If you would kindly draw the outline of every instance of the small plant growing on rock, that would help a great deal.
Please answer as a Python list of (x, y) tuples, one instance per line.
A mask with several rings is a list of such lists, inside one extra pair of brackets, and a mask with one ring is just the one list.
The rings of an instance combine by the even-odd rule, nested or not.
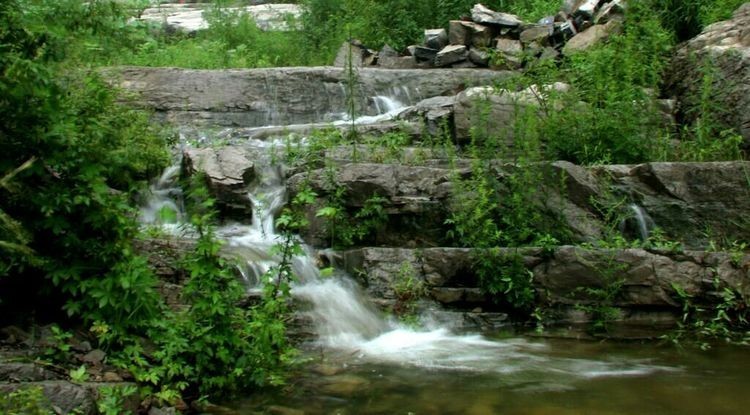
[(576, 308), (589, 314), (591, 318), (591, 328), (594, 333), (601, 333), (609, 331), (609, 324), (620, 316), (620, 310), (616, 305), (616, 301), (621, 294), (626, 281), (622, 275), (628, 268), (627, 264), (619, 263), (616, 259), (617, 249), (600, 250), (601, 254), (595, 251), (591, 251), (596, 257), (590, 260), (580, 257), (579, 259), (597, 274), (601, 282), (599, 286), (578, 287), (576, 291), (584, 295), (588, 301), (576, 303)]
[(675, 299), (682, 305), (682, 315), (676, 330), (661, 337), (676, 345), (680, 345), (685, 341), (694, 343), (703, 350), (711, 349), (711, 342), (722, 341), (732, 344), (750, 345), (750, 308), (740, 293), (731, 288), (723, 286), (722, 282), (717, 277), (713, 282), (716, 301), (712, 304), (699, 304), (692, 295), (679, 285), (672, 284)]
[(396, 302), (393, 306), (392, 311), (402, 321), (409, 324), (416, 323), (417, 304), (420, 299), (426, 295), (427, 291), (424, 281), (417, 276), (416, 272), (410, 262), (404, 261), (400, 266), (392, 281), (392, 288), (396, 298)]
[(507, 302), (513, 309), (526, 313), (531, 313), (537, 295), (533, 285), (533, 272), (526, 268), (523, 261), (523, 256), (517, 251), (508, 253), (498, 248), (493, 248), (480, 251), (474, 255), (474, 268), (479, 278), (480, 287), (484, 293), (491, 295), (495, 302)]

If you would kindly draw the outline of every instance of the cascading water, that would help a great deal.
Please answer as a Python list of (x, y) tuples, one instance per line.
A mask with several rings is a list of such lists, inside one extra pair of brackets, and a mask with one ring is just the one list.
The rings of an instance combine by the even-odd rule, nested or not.
[[(444, 328), (429, 330), (416, 330), (383, 318), (363, 296), (357, 286), (348, 276), (341, 274), (325, 279), (321, 277), (310, 254), (294, 258), (294, 267), (300, 282), (294, 286), (292, 292), (294, 296), (311, 304), (311, 310), (307, 312), (315, 326), (317, 337), (315, 344), (334, 351), (366, 361), (385, 362), (431, 368), (506, 373), (531, 370), (552, 371), (560, 375), (586, 377), (634, 375), (661, 369), (638, 362), (611, 362), (571, 359), (552, 359), (540, 354), (546, 346), (519, 339), (500, 341), (489, 340), (479, 335), (457, 335)], [(275, 261), (266, 253), (278, 238), (273, 228), (273, 217), (286, 199), (281, 169), (271, 164), (271, 157), (261, 157), (257, 165), (263, 173), (258, 185), (250, 193), (251, 200), (258, 201), (256, 214), (252, 225), (244, 228), (238, 225), (218, 232), (227, 238), (229, 246), (246, 249), (248, 261), (255, 261), (260, 264), (259, 274), (266, 271)], [(272, 148), (268, 143), (256, 142), (263, 149)]]
[[(563, 376), (569, 378), (634, 375), (669, 369), (638, 361), (597, 360), (557, 358), (545, 354), (546, 345), (519, 339), (496, 341), (477, 335), (457, 335), (444, 328), (429, 330), (416, 330), (383, 318), (362, 295), (356, 284), (345, 274), (323, 279), (320, 275), (310, 248), (306, 248), (307, 255), (293, 258), (293, 268), (299, 279), (292, 291), (294, 296), (311, 304), (311, 308), (307, 313), (315, 326), (317, 337), (314, 344), (345, 357), (366, 361), (417, 366), (421, 367), (496, 373), (543, 373), (545, 377)], [(270, 252), (278, 237), (273, 226), (274, 218), (286, 201), (287, 195), (282, 168), (275, 163), (271, 153), (278, 143), (254, 140), (243, 143), (258, 154), (255, 167), (258, 178), (248, 195), (255, 209), (251, 224), (229, 224), (218, 230), (217, 235), (226, 240), (228, 248), (244, 261), (243, 275), (250, 286), (258, 287), (261, 278), (278, 260)], [(154, 199), (143, 209), (142, 218), (146, 223), (156, 223), (153, 213), (170, 204), (167, 197), (174, 194), (170, 191), (161, 192), (154, 190)], [(402, 108), (396, 100), (376, 97), (375, 101), (380, 111), (385, 110), (381, 118), (362, 118), (358, 122), (371, 122), (390, 117)], [(173, 167), (166, 171), (159, 183), (169, 189), (167, 185), (178, 170)]]
[(632, 211), (639, 238), (643, 241), (649, 240), (650, 232), (651, 228), (654, 226), (653, 221), (646, 211), (640, 206), (636, 204), (631, 204), (627, 207)]
[(177, 182), (180, 170), (180, 163), (178, 162), (166, 169), (158, 179), (149, 188), (149, 193), (146, 204), (140, 209), (140, 222), (146, 224), (153, 225), (157, 225), (171, 234), (175, 233), (183, 220), (182, 191)]

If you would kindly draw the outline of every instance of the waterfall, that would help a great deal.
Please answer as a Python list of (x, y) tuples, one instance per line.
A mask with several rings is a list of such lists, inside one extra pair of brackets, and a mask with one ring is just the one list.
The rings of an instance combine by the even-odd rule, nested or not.
[[(673, 370), (638, 361), (570, 359), (554, 357), (545, 352), (546, 344), (521, 339), (490, 340), (480, 335), (457, 335), (444, 328), (422, 330), (404, 326), (393, 320), (385, 318), (364, 296), (356, 283), (344, 273), (325, 278), (320, 276), (312, 249), (305, 247), (305, 254), (293, 258), (292, 267), (299, 280), (293, 286), (291, 295), (310, 304), (310, 311), (305, 311), (312, 321), (317, 336), (312, 344), (342, 358), (436, 369), (502, 373), (506, 374), (523, 371), (539, 372), (540, 376), (553, 377), (593, 378), (607, 376), (641, 375), (658, 370)], [(250, 290), (260, 287), (260, 277), (278, 262), (271, 248), (280, 239), (274, 228), (274, 218), (287, 200), (283, 171), (271, 155), (278, 142), (250, 140), (245, 144), (258, 154), (255, 166), (258, 178), (247, 194), (255, 208), (251, 224), (228, 224), (217, 229), (217, 235), (226, 241), (227, 249), (243, 260), (242, 273)], [(173, 187), (178, 168), (172, 165), (153, 186), (152, 198), (142, 209), (141, 219), (146, 223), (159, 224), (154, 213), (164, 206), (173, 206), (180, 211), (178, 202), (167, 200), (177, 195)], [(643, 214), (643, 222), (648, 223)]]
[(180, 169), (180, 163), (178, 162), (165, 169), (161, 176), (149, 186), (149, 192), (147, 200), (145, 204), (140, 211), (139, 219), (141, 223), (160, 227), (167, 232), (174, 235), (183, 221), (182, 190), (179, 186), (178, 181)]
[(633, 218), (635, 221), (636, 228), (639, 238), (643, 241), (647, 241), (650, 235), (650, 231), (654, 225), (653, 221), (646, 211), (640, 206), (636, 204), (630, 204), (628, 207), (633, 214)]
[[(310, 304), (309, 310), (305, 311), (314, 326), (316, 337), (312, 344), (336, 354), (365, 361), (409, 365), (437, 369), (506, 373), (535, 370), (575, 377), (591, 377), (637, 375), (651, 372), (658, 369), (643, 363), (593, 361), (582, 359), (556, 359), (543, 355), (546, 345), (519, 339), (496, 341), (477, 335), (457, 335), (444, 328), (425, 330), (415, 329), (386, 318), (368, 301), (357, 284), (347, 275), (342, 272), (330, 277), (323, 278), (318, 271), (312, 250), (305, 247), (306, 255), (295, 257), (292, 264), (299, 281), (292, 288), (292, 296)], [(261, 157), (256, 166), (262, 177), (248, 195), (257, 204), (255, 218), (250, 226), (234, 225), (217, 232), (228, 240), (228, 245), (242, 252), (247, 261), (256, 263), (256, 279), (278, 260), (267, 253), (278, 237), (273, 226), (273, 218), (286, 200), (285, 186), (281, 169), (273, 165), (270, 157)], [(272, 145), (253, 142), (263, 150), (269, 150)]]

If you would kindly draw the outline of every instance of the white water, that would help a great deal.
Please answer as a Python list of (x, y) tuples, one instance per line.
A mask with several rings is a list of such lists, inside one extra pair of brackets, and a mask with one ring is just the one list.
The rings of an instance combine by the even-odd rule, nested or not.
[[(432, 330), (415, 330), (384, 318), (363, 295), (357, 284), (345, 275), (321, 279), (311, 255), (295, 258), (294, 264), (300, 283), (294, 286), (292, 292), (295, 297), (309, 302), (312, 306), (307, 313), (315, 326), (317, 337), (315, 344), (331, 352), (365, 361), (410, 365), (433, 369), (459, 370), (483, 372), (510, 373), (525, 371), (541, 371), (569, 377), (585, 378), (641, 375), (670, 368), (652, 366), (644, 362), (600, 361), (577, 359), (554, 358), (547, 356), (548, 351), (544, 344), (518, 339), (498, 341), (485, 338), (479, 335), (457, 335), (444, 328)], [(273, 228), (273, 217), (287, 199), (280, 169), (265, 165), (259, 185), (249, 193), (252, 201), (260, 201), (252, 226), (245, 228), (235, 225), (229, 233), (225, 228), (221, 233), (226, 236), (230, 246), (244, 249), (249, 262), (255, 260), (259, 268), (256, 272), (260, 275), (275, 263), (266, 252), (276, 242), (277, 236)]]
[(149, 196), (146, 204), (141, 208), (139, 219), (141, 223), (154, 226), (158, 226), (166, 232), (170, 234), (177, 234), (181, 223), (183, 222), (182, 191), (177, 182), (180, 170), (180, 163), (178, 162), (166, 169), (158, 179), (149, 188)]
[[(293, 295), (313, 305), (308, 313), (314, 323), (317, 336), (315, 344), (331, 352), (359, 360), (439, 369), (502, 373), (525, 371), (540, 371), (551, 375), (561, 375), (572, 378), (593, 378), (607, 376), (631, 376), (672, 369), (650, 365), (640, 361), (596, 360), (550, 357), (545, 344), (529, 342), (523, 339), (491, 340), (479, 335), (457, 335), (444, 328), (432, 330), (415, 330), (384, 318), (364, 297), (356, 284), (347, 275), (321, 279), (311, 250), (307, 249), (308, 254), (293, 259), (293, 268), (300, 281), (293, 288)], [(278, 238), (273, 225), (274, 217), (285, 204), (287, 195), (281, 167), (274, 164), (270, 153), (275, 143), (251, 140), (246, 144), (263, 154), (255, 164), (259, 179), (248, 195), (255, 208), (251, 224), (233, 224), (222, 227), (217, 233), (244, 262), (243, 275), (248, 284), (258, 287), (261, 277), (279, 260), (269, 253)], [(174, 194), (170, 191), (160, 192), (156, 185), (153, 201), (143, 208), (142, 219), (148, 223), (156, 223), (154, 213), (168, 204), (167, 197)], [(400, 109), (397, 100), (380, 99), (378, 105), (384, 116)], [(176, 168), (170, 168), (158, 183), (169, 189), (170, 178), (176, 175)]]
[(643, 241), (647, 241), (650, 235), (650, 230), (653, 226), (653, 221), (644, 209), (640, 206), (636, 204), (631, 204), (628, 206), (631, 211), (635, 220), (639, 238)]

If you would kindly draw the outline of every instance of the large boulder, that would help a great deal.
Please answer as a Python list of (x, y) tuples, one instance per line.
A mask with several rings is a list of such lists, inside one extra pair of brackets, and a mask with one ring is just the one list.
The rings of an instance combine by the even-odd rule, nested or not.
[[(444, 244), (445, 234), (443, 223), (446, 218), (446, 208), (451, 189), (451, 171), (447, 169), (393, 164), (350, 163), (339, 166), (336, 170), (333, 179), (337, 187), (343, 187), (345, 207), (348, 211), (355, 211), (365, 205), (366, 201), (374, 196), (384, 198), (383, 208), (387, 214), (388, 219), (369, 243), (393, 246), (412, 246), (430, 244)], [(328, 242), (326, 226), (323, 221), (315, 216), (316, 210), (325, 204), (325, 200), (331, 192), (330, 184), (324, 169), (294, 175), (287, 181), (292, 193), (296, 193), (303, 184), (309, 186), (318, 194), (319, 201), (306, 212), (311, 225), (302, 233), (307, 243), (317, 246), (325, 246)]]
[(680, 46), (675, 54), (668, 79), (669, 90), (678, 97), (678, 113), (687, 121), (694, 121), (700, 114), (690, 110), (700, 103), (703, 85), (701, 81), (708, 71), (711, 75), (711, 98), (720, 107), (718, 112), (719, 120), (727, 127), (732, 128), (739, 132), (744, 139), (744, 147), (750, 150), (750, 3), (745, 3), (734, 14), (730, 20), (719, 22), (706, 27), (700, 35)]
[(748, 182), (750, 171), (750, 162), (736, 161), (732, 162), (691, 163), (649, 163), (632, 166), (606, 166), (592, 169), (593, 173), (611, 184), (622, 195), (643, 207), (657, 226), (661, 228), (671, 237), (681, 241), (688, 247), (697, 248), (707, 247), (712, 242), (720, 239), (733, 240), (750, 240), (750, 224), (746, 216), (750, 209), (750, 186)]
[(226, 146), (217, 148), (187, 148), (183, 154), (183, 168), (186, 174), (191, 175), (199, 173), (205, 175), (209, 189), (216, 200), (218, 209), (226, 216), (246, 220), (252, 217), (253, 207), (248, 195), (248, 188), (255, 178), (254, 163), (251, 156), (243, 148), (235, 146)]
[(477, 4), (472, 7), (471, 14), (472, 20), (477, 23), (492, 25), (494, 25), (505, 28), (517, 28), (524, 23), (519, 17), (511, 14), (494, 11), (481, 4)]
[(508, 148), (513, 148), (513, 130), (519, 114), (523, 111), (529, 110), (537, 112), (543, 101), (552, 91), (563, 92), (568, 90), (568, 85), (560, 83), (540, 87), (533, 86), (521, 91), (513, 91), (488, 87), (480, 87), (468, 88), (457, 95), (454, 111), (455, 127), (455, 137), (460, 142), (467, 142), (472, 136), (481, 138), (490, 136), (497, 137), (505, 141)]
[(353, 68), (359, 68), (372, 65), (375, 63), (376, 56), (375, 52), (367, 48), (359, 40), (350, 40), (342, 43), (334, 60), (333, 66), (341, 68), (349, 68), (350, 63)]
[(605, 24), (594, 25), (572, 37), (565, 45), (561, 51), (565, 54), (570, 54), (586, 50), (606, 40), (614, 34), (619, 32), (622, 26), (620, 20), (611, 20)]
[(466, 60), (468, 56), (468, 51), (466, 46), (462, 45), (450, 45), (445, 47), (438, 52), (435, 57), (434, 64), (439, 67), (449, 65)]

